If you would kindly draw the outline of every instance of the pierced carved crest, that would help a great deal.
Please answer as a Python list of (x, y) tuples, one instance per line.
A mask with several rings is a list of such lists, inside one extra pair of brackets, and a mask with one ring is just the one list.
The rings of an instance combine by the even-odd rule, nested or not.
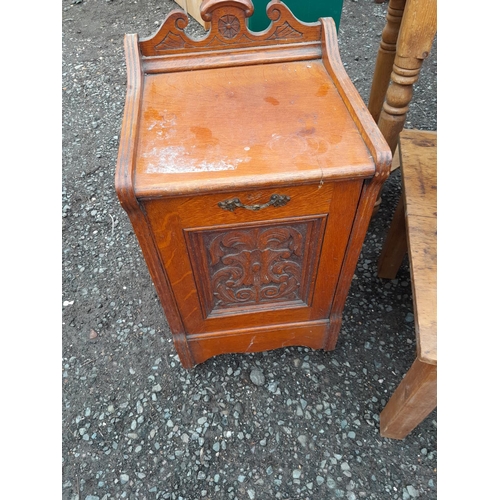
[(266, 13), (272, 22), (268, 29), (263, 32), (256, 33), (248, 29), (246, 19), (253, 14), (253, 5), (250, 0), (203, 0), (200, 10), (203, 19), (210, 23), (210, 29), (205, 37), (198, 40), (193, 39), (184, 32), (189, 20), (188, 16), (181, 10), (175, 10), (171, 12), (155, 35), (147, 39), (140, 40), (141, 52), (146, 56), (154, 56), (196, 51), (201, 51), (209, 47), (232, 48), (246, 47), (253, 45), (264, 45), (316, 41), (320, 40), (321, 32), (321, 26), (320, 22), (312, 23), (303, 23), (296, 19), (286, 5), (277, 0), (272, 0), (267, 7)]

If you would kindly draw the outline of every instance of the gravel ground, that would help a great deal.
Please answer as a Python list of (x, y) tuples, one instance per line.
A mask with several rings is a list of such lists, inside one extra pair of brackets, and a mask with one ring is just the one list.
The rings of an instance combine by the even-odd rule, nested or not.
[[(346, 305), (340, 339), (333, 353), (298, 347), (254, 354), (218, 356), (187, 372), (180, 366), (165, 319), (130, 223), (114, 192), (114, 173), (126, 87), (123, 35), (130, 32), (149, 37), (176, 3), (169, 0), (62, 0), (62, 88), (63, 123), (62, 178), (62, 496), (63, 500), (160, 499), (182, 500), (215, 499), (437, 499), (437, 412), (432, 414), (402, 442), (379, 437), (379, 413), (411, 364), (415, 354), (411, 288), (407, 260), (394, 281), (384, 281), (376, 278), (376, 263), (400, 190), (399, 171), (386, 182), (381, 209), (372, 220)], [(339, 35), (340, 50), (346, 69), (366, 103), (387, 5), (370, 0), (345, 0)], [(407, 127), (436, 130), (436, 43), (417, 83)], [(186, 31), (197, 37), (203, 31), (193, 20)]]

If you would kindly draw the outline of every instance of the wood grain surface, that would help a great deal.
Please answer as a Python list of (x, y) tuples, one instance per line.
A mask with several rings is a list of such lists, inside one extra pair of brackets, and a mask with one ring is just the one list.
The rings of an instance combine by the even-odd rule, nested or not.
[(402, 157), (402, 174), (405, 198), (407, 234), (412, 281), (418, 356), (421, 361), (437, 365), (437, 132), (403, 130), (400, 137)]
[(254, 185), (274, 184), (292, 181), (323, 181), (340, 176), (359, 177), (371, 176), (374, 172), (373, 161), (337, 89), (320, 61), (293, 62), (182, 72), (165, 75), (145, 75), (142, 108), (138, 126), (139, 131), (135, 183), (135, 190), (138, 196), (145, 197), (167, 192), (174, 194), (229, 189), (236, 183), (248, 182)]
[(403, 439), (437, 407), (437, 369), (435, 365), (425, 363), (416, 359), (380, 415), (380, 432), (382, 436), (394, 439)]

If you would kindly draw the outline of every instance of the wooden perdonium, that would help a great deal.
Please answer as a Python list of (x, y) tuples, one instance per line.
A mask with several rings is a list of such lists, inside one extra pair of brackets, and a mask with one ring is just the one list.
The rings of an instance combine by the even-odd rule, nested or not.
[(128, 87), (116, 174), (116, 193), (129, 216), (166, 315), (182, 365), (188, 368), (220, 353), (253, 352), (294, 345), (333, 350), (340, 328), (343, 307), (380, 186), (390, 172), (391, 154), (377, 127), (344, 70), (338, 52), (335, 24), (330, 17), (306, 24), (299, 22), (282, 2), (272, 0), (266, 9), (272, 23), (268, 30), (254, 34), (245, 23), (254, 10), (250, 0), (204, 0), (200, 14), (212, 26), (203, 40), (193, 40), (183, 32), (189, 18), (180, 10), (171, 12), (156, 34), (146, 40), (130, 34), (125, 37)]

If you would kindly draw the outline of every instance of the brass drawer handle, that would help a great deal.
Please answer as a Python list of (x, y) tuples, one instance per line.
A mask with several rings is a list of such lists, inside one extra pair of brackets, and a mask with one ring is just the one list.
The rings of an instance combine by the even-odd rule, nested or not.
[(239, 198), (235, 198), (219, 202), (218, 205), (221, 208), (225, 210), (233, 211), (237, 208), (243, 208), (248, 210), (257, 211), (266, 208), (270, 206), (278, 207), (286, 205), (290, 201), (290, 197), (286, 195), (272, 194), (269, 201), (264, 204), (246, 205), (242, 203)]

